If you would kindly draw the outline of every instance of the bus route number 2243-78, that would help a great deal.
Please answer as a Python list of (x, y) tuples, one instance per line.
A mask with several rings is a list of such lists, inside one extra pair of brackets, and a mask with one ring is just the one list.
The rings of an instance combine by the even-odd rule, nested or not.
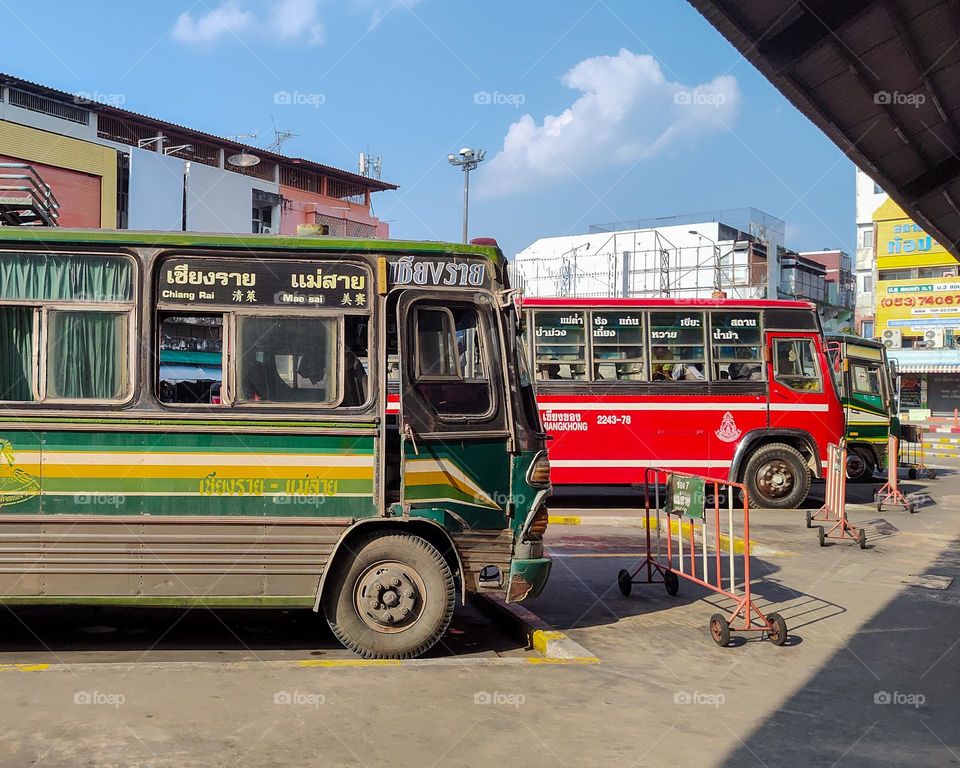
[(631, 415), (627, 414), (598, 414), (596, 418), (596, 425), (629, 425), (631, 422)]

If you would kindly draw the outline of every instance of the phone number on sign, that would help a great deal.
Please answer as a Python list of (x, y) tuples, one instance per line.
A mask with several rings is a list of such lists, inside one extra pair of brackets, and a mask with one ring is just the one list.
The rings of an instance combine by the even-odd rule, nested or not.
[(881, 306), (886, 308), (893, 307), (934, 306), (960, 306), (960, 294), (950, 294), (943, 296), (933, 296), (927, 295), (915, 297), (911, 296), (891, 298), (883, 298), (881, 301)]

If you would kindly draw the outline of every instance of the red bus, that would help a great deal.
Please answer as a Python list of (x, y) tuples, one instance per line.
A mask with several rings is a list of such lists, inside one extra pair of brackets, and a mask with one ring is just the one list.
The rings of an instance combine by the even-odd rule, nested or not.
[(770, 508), (796, 508), (806, 499), (812, 478), (821, 476), (828, 445), (844, 436), (844, 417), (815, 304), (798, 301), (708, 299), (608, 299), (539, 298), (523, 300), (526, 348), (532, 368), (542, 422), (552, 439), (548, 444), (552, 481), (556, 489), (636, 484), (644, 466), (671, 469), (745, 483), (753, 504)]

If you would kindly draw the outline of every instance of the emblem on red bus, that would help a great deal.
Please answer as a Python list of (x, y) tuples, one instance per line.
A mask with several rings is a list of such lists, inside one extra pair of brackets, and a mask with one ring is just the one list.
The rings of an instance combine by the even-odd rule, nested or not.
[(734, 442), (741, 436), (742, 432), (736, 425), (732, 413), (728, 411), (724, 415), (720, 427), (715, 432), (716, 436), (722, 441), (727, 442)]

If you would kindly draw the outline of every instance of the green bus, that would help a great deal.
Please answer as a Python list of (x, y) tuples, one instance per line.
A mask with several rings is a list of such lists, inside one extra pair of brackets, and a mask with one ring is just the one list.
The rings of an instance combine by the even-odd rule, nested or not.
[(551, 569), (542, 547), (550, 488), (544, 437), (519, 342), (519, 324), (502, 254), (493, 240), (464, 245), (373, 240), (0, 227), (0, 604), (116, 604), (136, 606), (303, 606), (322, 611), (338, 640), (368, 658), (411, 658), (429, 649), (447, 631), (457, 597), (488, 590), (515, 602), (540, 593)]
[(871, 479), (875, 471), (886, 467), (888, 438), (890, 434), (899, 434), (899, 422), (896, 393), (896, 382), (892, 362), (887, 359), (886, 350), (881, 342), (848, 335), (827, 335), (827, 340), (834, 362), (842, 402), (845, 409), (847, 449), (847, 477), (854, 482), (865, 482)]

